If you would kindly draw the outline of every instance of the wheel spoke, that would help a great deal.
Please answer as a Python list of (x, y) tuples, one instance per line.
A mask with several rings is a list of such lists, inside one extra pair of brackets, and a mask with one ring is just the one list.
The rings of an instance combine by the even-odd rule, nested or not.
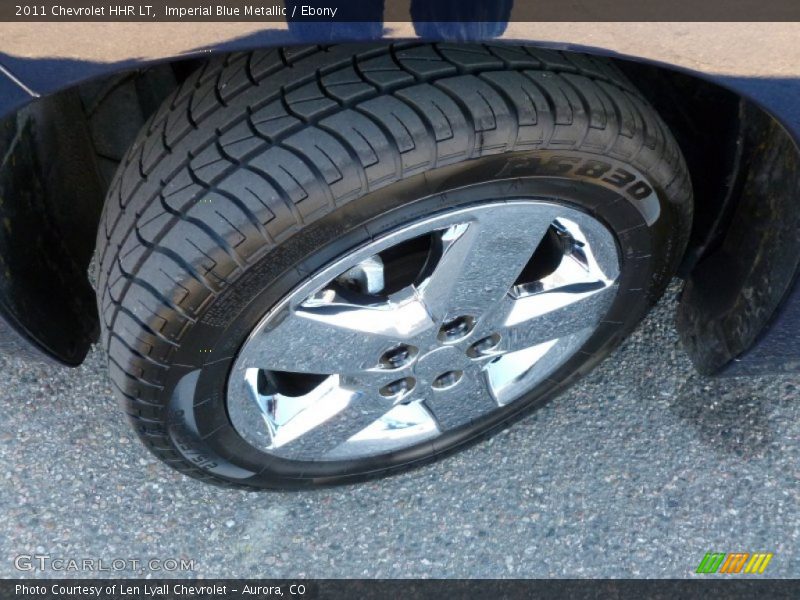
[(467, 423), (481, 416), (498, 407), (487, 386), (484, 372), (477, 370), (464, 371), (458, 383), (448, 388), (431, 391), (426, 398), (425, 403), (432, 413), (441, 431), (448, 430)]
[(429, 278), (419, 285), (423, 300), (434, 319), (440, 322), (460, 315), (479, 317), (487, 312), (506, 295), (537, 247), (556, 215), (555, 210), (547, 205), (525, 205), (503, 204), (475, 212), (473, 220), (448, 229), (442, 240), (444, 252)]
[(419, 402), (411, 402), (396, 405), (379, 419), (324, 456), (328, 459), (337, 460), (356, 458), (388, 452), (414, 444), (429, 440), (440, 434), (435, 421), (428, 410)]
[(381, 354), (394, 344), (410, 338), (422, 330), (433, 327), (433, 322), (413, 290), (378, 306), (355, 305), (338, 302), (304, 304), (292, 310), (286, 310), (284, 318), (271, 327), (260, 330), (239, 358), (242, 366), (300, 373), (314, 373), (335, 374), (355, 373), (377, 366)]
[(520, 389), (529, 389), (537, 382), (543, 381), (570, 356), (591, 335), (592, 327), (566, 336), (500, 356), (487, 365), (486, 371), (493, 394), (500, 405), (505, 405), (518, 398)]
[(273, 442), (273, 451), (276, 455), (299, 460), (311, 460), (325, 455), (379, 419), (392, 408), (392, 402), (375, 392), (361, 390), (357, 391), (337, 386), (321, 396), (282, 428)]
[(607, 312), (617, 292), (617, 286), (598, 282), (594, 284), (577, 284), (573, 286), (566, 286), (516, 299), (507, 299), (504, 307), (505, 317), (498, 328), (502, 337), (502, 348), (506, 353), (531, 347), (552, 340), (568, 336), (585, 329), (595, 327), (602, 319)]

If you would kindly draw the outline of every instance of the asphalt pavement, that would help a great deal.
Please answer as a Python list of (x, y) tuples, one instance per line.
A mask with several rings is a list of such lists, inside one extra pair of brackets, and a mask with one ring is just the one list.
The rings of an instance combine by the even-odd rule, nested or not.
[[(0, 358), (0, 577), (38, 576), (358, 577), (690, 577), (706, 552), (773, 552), (766, 576), (800, 577), (800, 511), (800, 377), (709, 379), (696, 374), (680, 346), (673, 324), (677, 286), (673, 286), (635, 334), (584, 381), (506, 432), (442, 462), (397, 477), (361, 485), (301, 493), (257, 493), (225, 491), (188, 479), (159, 464), (140, 444), (119, 410), (106, 377), (103, 356), (96, 349), (79, 370), (49, 368), (10, 358)], [(38, 565), (33, 555), (69, 560), (126, 561), (123, 571), (20, 571), (14, 566)], [(164, 571), (177, 565), (172, 559), (191, 571)]]

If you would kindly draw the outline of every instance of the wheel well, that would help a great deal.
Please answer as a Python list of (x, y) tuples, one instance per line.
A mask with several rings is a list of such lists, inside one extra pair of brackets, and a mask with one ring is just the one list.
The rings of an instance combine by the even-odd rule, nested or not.
[(678, 275), (686, 277), (701, 258), (720, 242), (734, 202), (734, 190), (741, 157), (742, 116), (741, 111), (743, 100), (731, 91), (693, 76), (656, 66), (628, 61), (619, 61), (619, 66), (645, 96), (664, 120), (677, 140), (686, 161), (691, 177), (694, 196), (694, 213), (692, 235)]
[[(6, 311), (38, 345), (67, 364), (79, 364), (96, 335), (98, 318), (87, 274), (103, 200), (117, 165), (150, 115), (178, 84), (194, 70), (200, 61), (192, 58), (135, 70), (93, 80), (40, 100), (3, 121), (16, 124), (7, 135), (10, 144), (27, 139), (31, 146), (30, 159), (25, 159), (22, 146), (18, 147), (19, 160), (11, 176), (7, 164), (0, 177), (14, 180), (4, 186), (6, 203), (0, 206), (0, 216), (17, 218), (24, 212), (23, 225), (0, 233), (0, 256), (10, 256), (12, 261), (5, 265), (15, 284), (5, 285)], [(678, 141), (690, 171), (695, 194), (695, 217), (691, 240), (679, 274), (689, 279), (697, 266), (723, 244), (728, 227), (734, 218), (742, 184), (743, 163), (753, 168), (754, 155), (746, 156), (746, 122), (759, 119), (774, 123), (772, 118), (734, 93), (702, 79), (659, 66), (613, 59), (658, 111)], [(33, 286), (14, 276), (36, 264), (37, 281), (58, 281), (67, 308), (56, 327), (46, 318), (51, 304), (45, 286)], [(38, 246), (37, 256), (21, 258), (11, 250), (35, 232), (49, 241)], [(37, 318), (16, 306), (19, 302), (37, 307)], [(65, 132), (71, 132), (68, 156), (63, 153)], [(24, 197), (39, 199), (23, 207)], [(776, 125), (775, 136), (783, 132)], [(37, 179), (48, 184), (36, 186)]]

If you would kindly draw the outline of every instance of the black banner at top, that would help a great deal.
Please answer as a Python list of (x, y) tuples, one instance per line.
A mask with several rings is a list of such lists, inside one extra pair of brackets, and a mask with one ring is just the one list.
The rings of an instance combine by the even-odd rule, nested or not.
[(148, 0), (138, 3), (121, 0), (3, 0), (0, 4), (0, 21), (41, 22), (249, 22), (284, 23), (288, 21), (341, 23), (350, 22), (641, 22), (695, 21), (738, 22), (800, 21), (800, 1), (794, 0), (360, 0)]

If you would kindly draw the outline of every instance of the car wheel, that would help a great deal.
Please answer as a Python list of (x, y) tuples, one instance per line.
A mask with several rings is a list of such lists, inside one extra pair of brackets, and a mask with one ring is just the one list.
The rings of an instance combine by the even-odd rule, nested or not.
[(98, 239), (98, 296), (110, 374), (125, 409), (146, 446), (171, 467), (214, 484), (263, 488), (299, 488), (358, 481), (399, 471), (439, 458), (502, 428), (562, 390), (609, 353), (639, 321), (663, 291), (683, 253), (691, 223), (691, 188), (682, 156), (663, 122), (609, 61), (530, 48), (407, 44), (392, 46), (344, 46), (260, 51), (212, 60), (184, 82), (148, 122), (112, 182)]

